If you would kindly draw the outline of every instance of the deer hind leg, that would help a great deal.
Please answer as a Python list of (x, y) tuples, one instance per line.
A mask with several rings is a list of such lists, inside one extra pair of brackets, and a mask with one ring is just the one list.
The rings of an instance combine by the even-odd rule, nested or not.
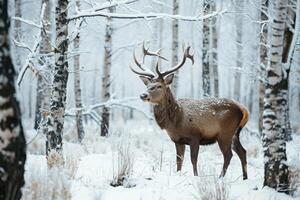
[(197, 162), (199, 149), (199, 143), (197, 142), (192, 143), (190, 145), (191, 161), (193, 166), (193, 170), (194, 176), (198, 176), (197, 166)]
[(226, 173), (228, 167), (230, 163), (232, 157), (231, 142), (218, 141), (219, 146), (223, 155), (224, 160), (223, 167), (221, 172), (220, 177), (224, 177)]
[(241, 144), (239, 138), (239, 133), (241, 129), (240, 128), (235, 136), (234, 135), (233, 142), (233, 149), (237, 154), (241, 162), (243, 175), (243, 180), (247, 179), (248, 178), (247, 171), (247, 164), (246, 151)]
[(185, 144), (181, 144), (175, 143), (176, 151), (176, 159), (177, 167), (177, 171), (181, 171), (182, 167), (182, 165), (184, 157), (185, 148)]

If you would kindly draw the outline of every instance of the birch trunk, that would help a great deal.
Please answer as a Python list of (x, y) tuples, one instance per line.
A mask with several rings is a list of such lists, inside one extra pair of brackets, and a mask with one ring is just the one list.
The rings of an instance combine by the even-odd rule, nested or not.
[(51, 91), (50, 112), (47, 119), (47, 134), (46, 149), (48, 165), (50, 167), (63, 164), (62, 148), (63, 148), (62, 138), (64, 122), (64, 118), (66, 99), (66, 94), (68, 75), (68, 63), (67, 59), (68, 45), (68, 23), (67, 19), (68, 5), (68, 0), (58, 0), (56, 8), (56, 39), (55, 46), (56, 44), (55, 55), (55, 61), (53, 82), (52, 84)]
[[(219, 95), (219, 88), (218, 71), (218, 67), (217, 48), (217, 37), (218, 39), (217, 30), (217, 19), (216, 17), (212, 17), (210, 20), (209, 33), (210, 31), (210, 48), (209, 65), (211, 69), (211, 74), (212, 80), (211, 80), (213, 91), (210, 92), (213, 93), (214, 97), (218, 97)], [(216, 10), (216, 3), (215, 1), (211, 1), (210, 6), (210, 12), (215, 12)]]
[[(74, 78), (74, 84), (75, 100), (75, 104), (76, 108), (81, 108), (82, 106), (81, 90), (80, 71), (80, 56), (79, 52), (80, 38), (80, 30), (77, 31), (79, 31), (74, 41), (74, 48), (77, 54), (74, 58), (74, 69), (75, 73)], [(76, 113), (76, 128), (79, 142), (81, 142), (84, 137), (84, 133), (82, 115), (82, 111), (79, 109)], [(78, 0), (76, 2), (77, 9), (80, 10), (80, 1)]]
[[(261, 23), (261, 30), (262, 30), (260, 42), (264, 45), (260, 45), (260, 68), (262, 72), (261, 77), (262, 75), (263, 80), (264, 80), (265, 76), (266, 69), (268, 64), (268, 57), (267, 50), (268, 52), (267, 45), (268, 29), (267, 24), (263, 23), (262, 25)], [(260, 81), (259, 86), (259, 132), (262, 133), (263, 125), (263, 117), (264, 103), (265, 87), (265, 83), (262, 81)], [(265, 21), (268, 19), (265, 13), (264, 12), (269, 12), (268, 11), (268, 1), (263, 1), (261, 5), (261, 9), (265, 11), (261, 12), (261, 21)]]
[[(14, 29), (15, 27), (14, 34), (14, 39), (18, 41), (21, 41), (21, 30), (22, 32), (21, 22), (18, 20), (14, 20)], [(22, 17), (21, 6), (21, 0), (16, 0), (14, 1), (15, 11), (15, 17)], [(20, 54), (18, 48), (16, 48), (15, 51), (15, 60), (16, 68), (19, 69), (21, 68), (21, 61)]]
[(272, 30), (270, 62), (270, 66), (267, 70), (267, 79), (264, 102), (263, 123), (263, 133), (262, 137), (264, 152), (264, 162), (265, 168), (264, 185), (275, 189), (280, 192), (288, 192), (288, 176), (289, 172), (286, 163), (287, 158), (286, 155), (286, 145), (285, 128), (283, 124), (285, 121), (285, 116), (288, 91), (286, 87), (288, 81), (284, 76), (284, 70), (282, 60), (284, 41), (284, 37), (287, 15), (287, 2), (284, 0), (275, 0), (273, 3), (273, 13)]
[(243, 46), (242, 42), (243, 26), (243, 16), (241, 13), (243, 12), (244, 8), (244, 1), (237, 0), (235, 6), (235, 12), (237, 13), (235, 17), (236, 31), (236, 49), (237, 53), (236, 58), (236, 67), (234, 88), (234, 99), (239, 100), (240, 100), (241, 91), (240, 90), (241, 80), (241, 76), (240, 69), (244, 68), (243, 67)]
[[(202, 65), (203, 67), (202, 71), (203, 91), (203, 96), (206, 97), (212, 96), (211, 95), (211, 90), (210, 73), (211, 75), (210, 68), (209, 58), (210, 56), (209, 52), (210, 44), (210, 20), (209, 18), (203, 20), (203, 39), (202, 44), (203, 42), (202, 53)], [(210, 10), (210, 4), (205, 1), (203, 5), (204, 15), (208, 14)]]
[(51, 79), (45, 75), (48, 74), (50, 70), (51, 60), (50, 54), (52, 49), (51, 48), (51, 42), (50, 44), (51, 38), (51, 22), (50, 18), (51, 12), (51, 5), (49, 0), (43, 0), (42, 2), (42, 6), (45, 6), (44, 14), (43, 19), (44, 29), (41, 33), (41, 41), (40, 45), (39, 52), (41, 55), (40, 60), (40, 64), (43, 65), (43, 70), (46, 72), (42, 74), (45, 77), (39, 76), (38, 75), (37, 84), (37, 91), (36, 104), (35, 119), (35, 123), (34, 128), (37, 129), (44, 130), (44, 127), (40, 127), (38, 126), (43, 125), (46, 123), (40, 123), (45, 121), (44, 117), (45, 115), (41, 113), (48, 113), (49, 111), (50, 99), (50, 86), (45, 79), (46, 78)]
[(23, 130), (21, 120), (19, 105), (16, 99), (15, 83), (14, 82), (15, 72), (10, 53), (9, 41), (9, 21), (7, 9), (8, 0), (0, 0), (0, 170), (0, 199), (6, 199), (10, 200), (21, 199), (22, 194), (21, 189), (24, 184), (24, 166), (26, 158), (26, 144)]
[[(177, 64), (178, 60), (178, 38), (178, 20), (174, 19), (172, 22), (172, 66), (174, 66)], [(178, 71), (174, 72), (174, 77), (173, 86), (172, 84), (174, 94), (176, 95), (177, 90), (178, 86)], [(178, 15), (179, 11), (179, 0), (173, 0), (173, 15)]]
[[(107, 102), (110, 98), (111, 81), (110, 76), (111, 65), (112, 41), (113, 28), (112, 25), (112, 20), (111, 18), (107, 18), (106, 31), (105, 37), (104, 54), (103, 72), (102, 81), (102, 90), (101, 94), (102, 102)], [(102, 110), (101, 134), (101, 136), (107, 136), (108, 134), (109, 128), (110, 108), (105, 106), (104, 106)], [(109, 12), (114, 12), (115, 8), (109, 8)]]
[[(296, 15), (295, 11), (300, 12), (296, 9), (300, 9), (299, 5), (296, 0), (289, 0), (288, 14), (287, 17), (287, 25), (285, 30), (285, 34), (284, 38), (285, 38), (284, 44), (283, 55), (282, 61), (285, 66), (286, 64), (287, 71), (287, 75), (286, 77), (287, 81), (286, 90), (289, 91), (289, 74), (292, 64), (295, 50), (296, 46), (297, 35), (299, 30), (295, 30), (296, 24), (300, 22), (298, 21), (300, 20), (296, 20)], [(286, 105), (286, 109), (285, 114), (286, 112), (285, 122), (283, 122), (285, 126), (285, 132), (287, 141), (293, 140), (292, 139), (292, 130), (290, 122), (289, 95), (287, 96)], [(295, 32), (296, 34), (293, 33)], [(295, 40), (294, 42), (292, 41)], [(298, 18), (299, 19), (299, 15)]]

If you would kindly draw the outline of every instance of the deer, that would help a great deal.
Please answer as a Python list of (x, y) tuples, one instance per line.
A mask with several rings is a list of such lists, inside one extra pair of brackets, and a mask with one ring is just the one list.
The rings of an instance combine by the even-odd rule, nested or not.
[[(224, 161), (222, 170), (219, 177), (224, 177), (233, 155), (232, 150), (238, 155), (242, 166), (243, 180), (248, 179), (247, 170), (247, 164), (246, 151), (240, 141), (240, 132), (249, 120), (249, 112), (246, 107), (234, 100), (223, 98), (213, 98), (193, 99), (185, 98), (177, 100), (172, 93), (170, 87), (174, 78), (174, 73), (182, 67), (189, 58), (194, 65), (194, 56), (191, 52), (191, 46), (183, 47), (183, 54), (182, 58), (177, 65), (163, 72), (160, 69), (159, 59), (168, 60), (160, 54), (160, 50), (156, 51), (151, 51), (143, 45), (143, 62), (139, 61), (134, 50), (133, 55), (134, 64), (140, 69), (135, 68), (130, 64), (130, 68), (134, 73), (138, 75), (148, 90), (139, 96), (145, 102), (152, 103), (155, 120), (160, 128), (166, 131), (171, 140), (175, 143), (177, 171), (181, 171), (185, 152), (185, 145), (190, 145), (190, 157), (193, 169), (194, 176), (198, 176), (197, 165), (199, 146), (217, 143), (222, 153)], [(146, 56), (156, 56), (157, 60), (155, 68), (156, 74), (152, 72), (149, 68), (144, 66), (144, 61)]]

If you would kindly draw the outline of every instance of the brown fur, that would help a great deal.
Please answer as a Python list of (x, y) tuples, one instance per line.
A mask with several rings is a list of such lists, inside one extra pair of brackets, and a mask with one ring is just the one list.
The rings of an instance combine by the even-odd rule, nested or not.
[[(154, 112), (155, 118), (160, 128), (165, 129), (171, 139), (175, 144), (176, 150), (177, 170), (181, 170), (185, 149), (185, 145), (189, 145), (191, 152), (191, 159), (194, 175), (198, 175), (197, 168), (197, 160), (200, 145), (205, 145), (217, 142), (223, 155), (224, 161), (223, 168), (220, 176), (224, 176), (232, 156), (232, 149), (236, 152), (242, 162), (243, 178), (247, 179), (247, 168), (246, 151), (242, 146), (239, 140), (239, 135), (241, 130), (247, 122), (249, 117), (249, 112), (244, 106), (235, 101), (227, 99), (222, 99), (210, 98), (198, 100), (188, 99), (182, 99), (176, 100), (173, 96), (169, 87), (173, 80), (174, 72), (183, 66), (188, 57), (194, 63), (193, 55), (190, 51), (191, 47), (189, 46), (184, 50), (183, 57), (179, 63), (171, 69), (160, 73), (158, 61), (155, 68), (157, 75), (147, 72), (137, 60), (134, 53), (134, 59), (135, 63), (142, 71), (139, 72), (131, 67), (131, 69), (134, 73), (138, 74), (143, 82), (147, 87), (147, 92), (140, 96), (142, 100), (150, 102), (154, 104)], [(144, 59), (146, 55), (154, 55), (161, 58), (159, 51), (150, 53), (145, 49), (143, 44), (144, 52)]]
[[(163, 99), (154, 106), (154, 112), (155, 118), (160, 128), (165, 129), (173, 142), (178, 146), (183, 145), (191, 145), (191, 153), (194, 152), (191, 156), (195, 175), (198, 174), (196, 165), (199, 145), (213, 144), (217, 141), (224, 156), (224, 164), (221, 176), (224, 176), (232, 156), (231, 147), (233, 141), (233, 150), (238, 151), (237, 153), (242, 161), (244, 179), (247, 179), (246, 164), (246, 154), (244, 149), (239, 142), (239, 132), (247, 122), (249, 117), (249, 112), (244, 106), (233, 100), (225, 99), (208, 98), (199, 100), (187, 99), (180, 99), (177, 101), (173, 96), (169, 88), (166, 87)], [(182, 158), (177, 161), (177, 169), (180, 170), (182, 165)], [(177, 151), (177, 155), (182, 157), (184, 155), (178, 155)]]

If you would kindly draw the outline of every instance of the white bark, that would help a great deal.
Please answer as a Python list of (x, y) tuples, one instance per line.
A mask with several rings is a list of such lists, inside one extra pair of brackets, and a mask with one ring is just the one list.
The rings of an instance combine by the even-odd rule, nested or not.
[[(203, 36), (202, 47), (202, 64), (203, 68), (202, 70), (203, 92), (203, 96), (205, 97), (209, 97), (211, 94), (211, 80), (210, 82), (211, 70), (209, 61), (210, 59), (210, 51), (209, 53), (210, 47), (210, 19), (204, 19), (203, 21), (202, 38)], [(204, 2), (203, 7), (204, 12), (203, 12), (205, 15), (209, 13), (211, 9), (210, 8), (211, 5), (208, 3)]]
[(7, 0), (0, 0), (0, 199), (21, 199), (22, 194), (21, 189), (24, 184), (24, 168), (26, 157), (26, 144), (23, 130), (21, 120), (19, 105), (16, 99), (16, 95), (14, 79), (15, 73), (14, 67), (11, 59), (9, 41), (9, 30), (10, 26), (8, 16), (7, 6), (8, 2)]
[[(178, 20), (176, 19), (172, 21), (172, 66), (174, 66), (177, 64), (178, 60), (178, 47), (179, 43), (178, 32), (179, 27), (178, 26)], [(173, 83), (172, 85), (175, 96), (176, 96), (177, 89), (178, 85), (178, 75), (179, 71), (175, 71), (177, 72), (174, 72), (174, 76)], [(173, 0), (173, 15), (178, 15), (179, 11), (179, 0)]]
[(236, 2), (235, 0), (235, 12), (237, 13), (235, 17), (236, 31), (236, 49), (237, 53), (236, 58), (236, 67), (237, 71), (236, 71), (234, 76), (235, 80), (234, 87), (234, 99), (239, 100), (240, 100), (240, 96), (241, 90), (240, 92), (241, 81), (241, 77), (240, 70), (237, 69), (243, 69), (243, 40), (242, 42), (243, 36), (243, 15), (241, 14), (244, 10), (244, 1), (237, 0)]
[[(80, 37), (80, 27), (77, 28), (79, 28), (78, 33), (74, 41), (74, 48), (77, 53), (77, 54), (74, 58), (74, 69), (75, 73), (74, 78), (74, 84), (75, 100), (75, 104), (76, 108), (81, 108), (82, 106), (81, 89), (80, 70), (80, 57), (79, 53)], [(79, 109), (78, 112), (76, 114), (76, 128), (79, 142), (81, 142), (84, 137), (83, 121), (82, 117), (82, 113)], [(80, 0), (77, 0), (76, 2), (76, 6), (79, 11), (80, 9)]]
[(67, 22), (68, 0), (58, 0), (56, 8), (56, 39), (55, 46), (56, 44), (55, 57), (54, 76), (51, 91), (50, 112), (47, 119), (47, 139), (46, 144), (47, 160), (50, 167), (63, 164), (62, 148), (63, 148), (62, 138), (64, 122), (64, 118), (66, 99), (66, 93), (68, 77), (68, 63), (67, 59), (68, 45), (68, 26)]
[[(111, 64), (112, 46), (112, 35), (113, 33), (112, 20), (113, 19), (109, 18), (107, 19), (106, 30), (105, 38), (104, 53), (103, 73), (102, 80), (102, 86), (101, 99), (104, 103), (110, 99), (111, 82), (110, 75), (111, 68), (112, 62)], [(102, 114), (101, 132), (101, 136), (107, 136), (108, 134), (109, 129), (110, 109), (109, 107), (103, 107)], [(111, 7), (109, 10), (112, 14), (113, 13), (115, 8)]]
[(52, 57), (50, 54), (52, 50), (50, 40), (51, 42), (51, 22), (50, 18), (51, 12), (51, 4), (49, 0), (43, 0), (42, 3), (42, 7), (44, 6), (43, 18), (42, 21), (43, 26), (43, 30), (41, 30), (41, 41), (39, 47), (39, 52), (41, 55), (40, 59), (40, 63), (43, 67), (43, 71), (47, 72), (42, 75), (38, 75), (37, 84), (36, 110), (35, 113), (35, 129), (39, 128), (40, 130), (44, 130), (44, 127), (39, 127), (41, 122), (45, 120), (44, 117), (45, 115), (41, 113), (47, 113), (49, 112), (50, 100), (50, 85), (46, 82), (45, 78), (50, 79), (46, 74), (50, 72), (50, 68)]
[(287, 18), (287, 1), (283, 0), (275, 0), (273, 3), (273, 15), (271, 45), (270, 65), (267, 70), (267, 81), (264, 101), (263, 124), (263, 138), (262, 136), (264, 151), (264, 156), (265, 172), (264, 185), (271, 187), (281, 192), (288, 192), (288, 167), (285, 163), (287, 158), (286, 155), (285, 127), (284, 126), (286, 114), (287, 92), (287, 80), (284, 76), (284, 70), (282, 61), (284, 41), (284, 36)]

